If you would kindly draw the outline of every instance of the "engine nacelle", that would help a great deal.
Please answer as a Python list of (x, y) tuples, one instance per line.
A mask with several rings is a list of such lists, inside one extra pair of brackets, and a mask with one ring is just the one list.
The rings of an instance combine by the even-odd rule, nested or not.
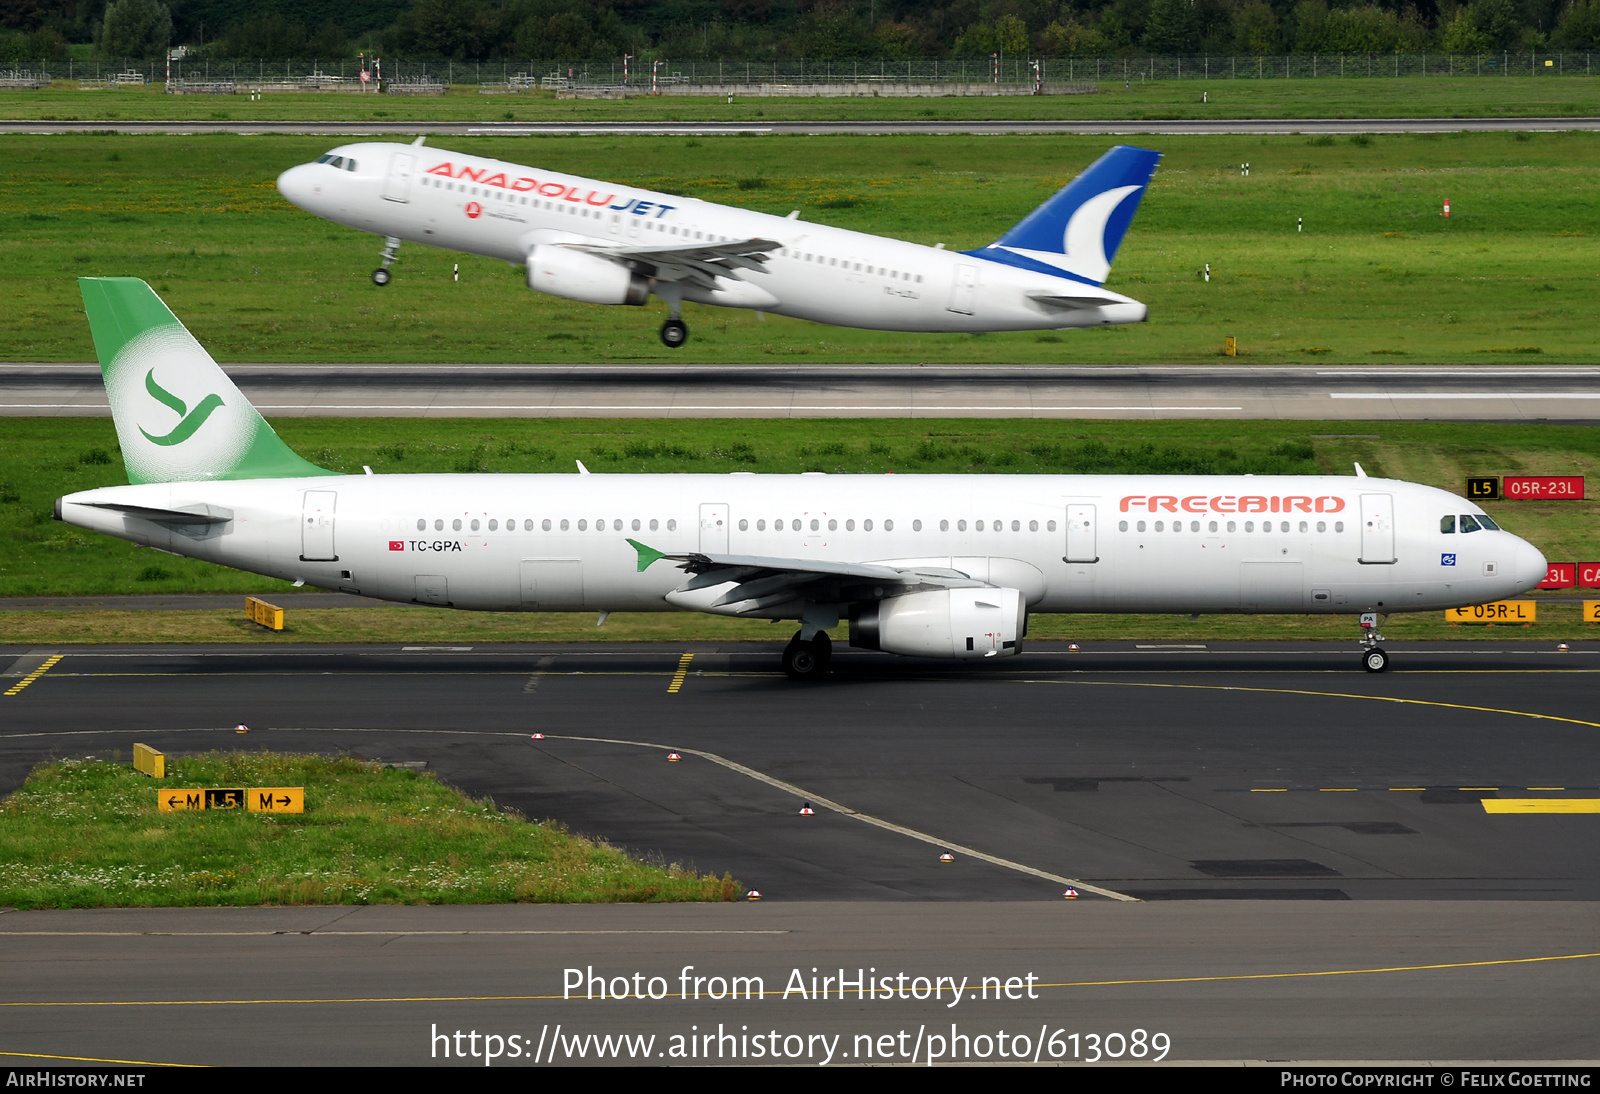
[(589, 303), (613, 305), (644, 305), (649, 297), (649, 281), (619, 264), (587, 252), (561, 246), (542, 244), (530, 249), (526, 266), (528, 287), (540, 292)]
[(860, 606), (850, 616), (849, 645), (904, 655), (964, 659), (1015, 655), (1026, 632), (1026, 605), (1022, 591), (1010, 588), (962, 588), (911, 593)]

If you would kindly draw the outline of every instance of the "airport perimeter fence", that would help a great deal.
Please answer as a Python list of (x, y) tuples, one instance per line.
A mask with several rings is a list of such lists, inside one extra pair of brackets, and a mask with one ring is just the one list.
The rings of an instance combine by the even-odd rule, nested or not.
[[(1092, 90), (1090, 84), (1112, 82), (1415, 77), (1572, 76), (1600, 75), (1599, 56), (1586, 52), (1504, 52), (1465, 54), (1425, 52), (1193, 56), (964, 57), (914, 60), (648, 61), (441, 61), (383, 60), (380, 70), (385, 91), (407, 85), (429, 90), (467, 84), (507, 92), (593, 88), (713, 94), (728, 86), (812, 88), (823, 94), (828, 86), (916, 86), (936, 89), (942, 85), (977, 89), (983, 85), (1025, 93), (1036, 86), (1055, 93)], [(171, 62), (172, 81), (185, 85), (284, 90), (377, 90), (376, 81), (363, 85), (358, 60), (233, 61), (191, 57)], [(167, 61), (160, 58), (50, 62), (0, 73), (0, 87), (40, 87), (54, 80), (75, 81), (86, 87), (152, 86), (167, 81)]]

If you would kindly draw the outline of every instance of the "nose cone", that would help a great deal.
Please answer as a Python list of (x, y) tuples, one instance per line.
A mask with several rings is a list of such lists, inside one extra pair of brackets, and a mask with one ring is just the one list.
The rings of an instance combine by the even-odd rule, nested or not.
[(1519, 591), (1529, 591), (1545, 580), (1548, 573), (1548, 564), (1546, 558), (1536, 547), (1525, 541), (1519, 540), (1516, 554), (1513, 564), (1513, 570)]
[(313, 175), (320, 165), (312, 164), (302, 164), (284, 171), (277, 180), (277, 187), (282, 195), (292, 203), (301, 208), (310, 211), (309, 203), (315, 190)]

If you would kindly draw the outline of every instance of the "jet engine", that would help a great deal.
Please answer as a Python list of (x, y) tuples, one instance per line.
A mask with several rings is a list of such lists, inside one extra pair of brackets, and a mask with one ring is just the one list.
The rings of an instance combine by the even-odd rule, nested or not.
[(905, 655), (963, 659), (1015, 655), (1026, 632), (1026, 605), (1022, 591), (1011, 588), (962, 588), (915, 592), (861, 605), (852, 611), (849, 622), (850, 646)]
[(612, 305), (644, 305), (649, 297), (649, 281), (620, 264), (584, 251), (555, 245), (537, 245), (529, 250), (526, 266), (528, 287), (536, 291), (589, 303)]

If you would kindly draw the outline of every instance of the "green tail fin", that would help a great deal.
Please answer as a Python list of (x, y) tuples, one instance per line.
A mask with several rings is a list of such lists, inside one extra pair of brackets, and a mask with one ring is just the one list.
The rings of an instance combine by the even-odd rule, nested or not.
[(287, 447), (206, 351), (145, 282), (136, 278), (79, 278), (79, 282), (130, 483), (317, 476), (338, 474), (309, 463)]

